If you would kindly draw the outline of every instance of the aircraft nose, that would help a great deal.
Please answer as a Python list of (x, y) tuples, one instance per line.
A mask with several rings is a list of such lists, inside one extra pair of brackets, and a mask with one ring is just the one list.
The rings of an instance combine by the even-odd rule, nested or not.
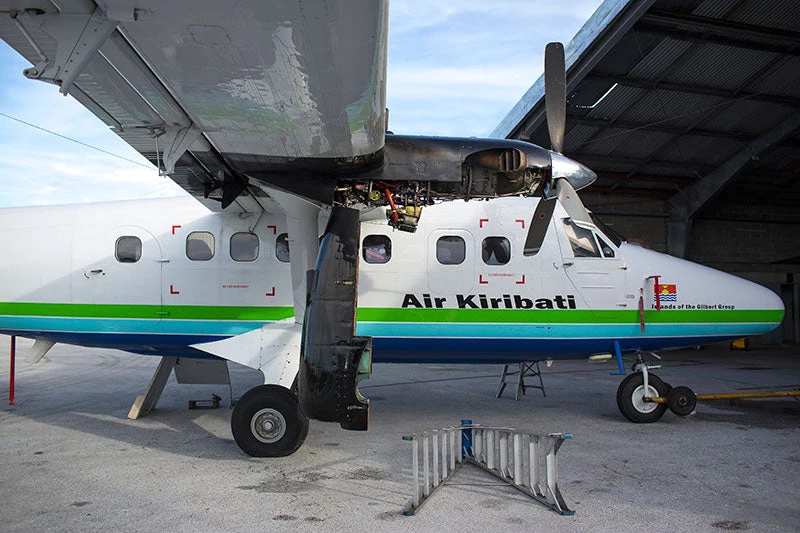
[(737, 309), (749, 310), (750, 315), (746, 320), (754, 324), (759, 323), (763, 326), (758, 333), (766, 333), (779, 326), (783, 319), (785, 312), (785, 306), (779, 295), (769, 288), (759, 284), (738, 278), (737, 286), (729, 287), (738, 302)]
[(765, 305), (767, 310), (777, 311), (781, 311), (781, 320), (785, 311), (785, 306), (783, 301), (779, 295), (772, 290), (763, 286), (762, 289), (766, 294), (764, 295)]
[(759, 284), (741, 279), (739, 286), (735, 290), (745, 296), (751, 303), (753, 309), (768, 311), (779, 311), (782, 315), (785, 311), (784, 303), (778, 294), (769, 288)]

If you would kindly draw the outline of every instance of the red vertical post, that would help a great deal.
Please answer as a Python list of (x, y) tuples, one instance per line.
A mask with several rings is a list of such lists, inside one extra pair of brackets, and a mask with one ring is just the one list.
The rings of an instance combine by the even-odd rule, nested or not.
[(10, 346), (10, 372), (9, 395), (9, 405), (15, 405), (14, 399), (15, 393), (15, 363), (16, 341), (16, 337), (11, 335)]
[(659, 286), (659, 281), (660, 275), (653, 275), (655, 276), (650, 276), (646, 278), (646, 280), (653, 279), (654, 281), (654, 293), (656, 304), (656, 311), (659, 312), (661, 311), (661, 306)]

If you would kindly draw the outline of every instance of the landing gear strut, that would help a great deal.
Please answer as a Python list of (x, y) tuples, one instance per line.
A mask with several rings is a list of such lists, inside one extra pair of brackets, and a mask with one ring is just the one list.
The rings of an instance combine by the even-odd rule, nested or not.
[(256, 457), (279, 457), (291, 455), (302, 445), (308, 433), (309, 421), (300, 409), (296, 394), (286, 388), (276, 385), (263, 385), (251, 389), (240, 398), (233, 411), (231, 419), (231, 427), (234, 438), (239, 447), (249, 455)]

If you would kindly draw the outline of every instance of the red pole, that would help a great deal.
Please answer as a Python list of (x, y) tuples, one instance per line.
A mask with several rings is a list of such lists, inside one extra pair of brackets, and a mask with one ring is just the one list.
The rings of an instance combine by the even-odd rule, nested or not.
[(15, 391), (15, 363), (16, 341), (16, 337), (11, 335), (10, 346), (10, 374), (9, 397), (9, 405), (15, 405), (14, 399)]

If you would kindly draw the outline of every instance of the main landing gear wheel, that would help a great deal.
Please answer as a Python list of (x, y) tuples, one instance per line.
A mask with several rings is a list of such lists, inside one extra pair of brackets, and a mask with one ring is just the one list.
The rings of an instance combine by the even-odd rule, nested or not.
[(286, 388), (276, 385), (262, 385), (248, 391), (238, 400), (231, 417), (231, 427), (234, 439), (241, 449), (249, 455), (256, 457), (279, 457), (291, 455), (302, 445), (308, 433), (309, 425), (308, 418), (302, 413), (296, 395)]
[(697, 402), (696, 396), (690, 388), (685, 386), (677, 386), (668, 392), (667, 397), (667, 406), (673, 413), (679, 416), (686, 416), (690, 414), (695, 410)]
[[(667, 409), (667, 404), (644, 402), (645, 392), (642, 372), (637, 372), (626, 377), (620, 384), (617, 391), (617, 404), (620, 411), (628, 420), (637, 423), (650, 423), (655, 422), (661, 418)], [(663, 397), (667, 395), (671, 388), (659, 378), (652, 374), (648, 374), (648, 380), (649, 384), (647, 397)]]

